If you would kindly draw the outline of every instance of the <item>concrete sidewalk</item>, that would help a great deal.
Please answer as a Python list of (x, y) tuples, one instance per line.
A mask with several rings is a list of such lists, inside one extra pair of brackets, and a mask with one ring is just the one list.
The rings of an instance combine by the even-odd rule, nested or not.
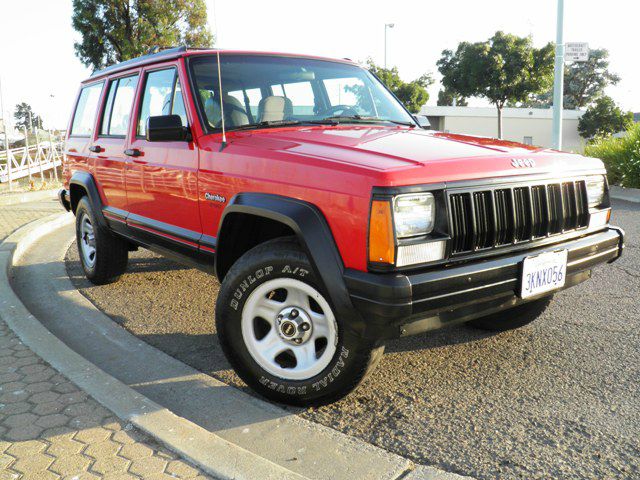
[[(209, 478), (193, 467), (116, 417), (42, 360), (20, 341), (0, 318), (0, 479), (112, 478), (175, 479)], [(23, 225), (61, 210), (53, 200), (15, 205), (0, 206), (0, 241)]]
[[(28, 461), (32, 452), (38, 453), (38, 462), (21, 478), (88, 478), (102, 474), (103, 465), (113, 469), (116, 478), (188, 478), (205, 472), (218, 478), (257, 480), (316, 479), (374, 479), (451, 480), (463, 477), (427, 466), (417, 465), (405, 458), (304, 419), (231, 387), (189, 367), (147, 344), (119, 327), (78, 292), (68, 278), (63, 260), (73, 236), (73, 216), (55, 214), (33, 222), (13, 233), (0, 244), (0, 315), (10, 343), (4, 349), (6, 357), (32, 356), (35, 363), (44, 367), (56, 380), (50, 385), (43, 379), (36, 378), (37, 387), (31, 386), (31, 363), (16, 365), (0, 356), (0, 374), (15, 373), (21, 378), (6, 378), (19, 398), (11, 403), (23, 402), (16, 419), (5, 419), (0, 405), (0, 439), (5, 430), (14, 429), (0, 451), (10, 453), (3, 461), (13, 469), (6, 478), (19, 478), (26, 469), (11, 449), (15, 443), (30, 441), (34, 448), (24, 455)], [(75, 454), (54, 445), (56, 428), (63, 429), (63, 441), (74, 441)], [(55, 456), (57, 450), (75, 459), (69, 468)], [(40, 412), (39, 402), (60, 404), (52, 411)], [(130, 447), (122, 441), (123, 432), (134, 432)], [(16, 210), (2, 213), (17, 227)], [(73, 406), (64, 403), (68, 393), (75, 393)], [(186, 471), (188, 465), (177, 456), (187, 459), (199, 468)], [(42, 399), (36, 395), (48, 392), (60, 397)], [(102, 432), (85, 440), (84, 431)], [(167, 446), (174, 454), (170, 454), (153, 442)], [(11, 365), (8, 372), (2, 371), (3, 361)], [(183, 476), (178, 470), (179, 465), (186, 468)], [(5, 399), (0, 389), (0, 401)]]

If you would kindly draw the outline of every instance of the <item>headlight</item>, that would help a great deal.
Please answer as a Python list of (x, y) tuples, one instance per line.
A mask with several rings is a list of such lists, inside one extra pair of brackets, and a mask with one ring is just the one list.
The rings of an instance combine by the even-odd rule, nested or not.
[(393, 201), (394, 224), (397, 238), (404, 238), (427, 235), (432, 232), (435, 221), (435, 203), (434, 196), (429, 192), (424, 194), (409, 194), (396, 196)]
[(588, 201), (589, 207), (595, 207), (599, 206), (604, 203), (605, 191), (605, 181), (604, 176), (598, 175), (594, 176), (587, 177), (586, 182)]

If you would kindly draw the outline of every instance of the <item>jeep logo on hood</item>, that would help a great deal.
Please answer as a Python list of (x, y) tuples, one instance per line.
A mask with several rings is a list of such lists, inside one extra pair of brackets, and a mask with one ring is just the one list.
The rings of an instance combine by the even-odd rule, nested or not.
[(512, 167), (517, 168), (532, 168), (536, 166), (536, 163), (534, 159), (527, 158), (521, 159), (517, 158), (513, 158), (512, 160), (511, 158), (511, 163)]

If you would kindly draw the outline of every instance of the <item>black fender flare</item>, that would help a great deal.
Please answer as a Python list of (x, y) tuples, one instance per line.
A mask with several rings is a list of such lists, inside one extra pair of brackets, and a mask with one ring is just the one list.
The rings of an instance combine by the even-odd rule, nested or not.
[[(345, 324), (349, 326), (354, 333), (364, 336), (365, 326), (363, 320), (353, 306), (344, 279), (344, 265), (329, 226), (322, 212), (313, 204), (297, 199), (273, 194), (257, 193), (240, 193), (233, 197), (225, 209), (221, 218), (218, 231), (220, 235), (224, 234), (225, 221), (231, 213), (243, 213), (267, 218), (285, 224), (294, 232), (301, 246), (308, 256), (313, 267), (317, 273), (336, 313), (346, 320)], [(225, 253), (218, 248), (216, 255), (219, 259)], [(218, 237), (217, 246), (223, 245)], [(216, 275), (220, 276), (216, 265)]]
[(74, 198), (72, 185), (75, 185), (80, 187), (86, 191), (88, 200), (90, 204), (97, 221), (101, 227), (106, 227), (107, 223), (103, 213), (103, 204), (94, 177), (89, 172), (83, 171), (74, 172), (69, 181), (69, 192), (71, 205), (74, 212), (79, 198)]

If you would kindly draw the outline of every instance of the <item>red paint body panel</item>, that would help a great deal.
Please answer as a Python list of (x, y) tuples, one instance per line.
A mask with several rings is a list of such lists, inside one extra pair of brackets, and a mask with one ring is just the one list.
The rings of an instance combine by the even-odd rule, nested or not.
[[(373, 187), (414, 185), (546, 173), (557, 175), (572, 172), (603, 169), (602, 161), (577, 155), (531, 147), (511, 142), (420, 130), (416, 128), (375, 126), (324, 126), (275, 128), (227, 133), (227, 146), (221, 150), (221, 134), (205, 134), (199, 120), (183, 57), (169, 63), (178, 66), (193, 137), (192, 142), (151, 143), (135, 138), (133, 124), (126, 142), (115, 144), (102, 139), (68, 138), (67, 146), (66, 179), (77, 169), (88, 170), (96, 175), (105, 204), (204, 235), (216, 237), (225, 204), (205, 200), (205, 193), (214, 193), (229, 199), (241, 192), (262, 192), (287, 196), (307, 201), (320, 209), (329, 224), (345, 266), (360, 270), (367, 270), (367, 235), (370, 203)], [(135, 147), (144, 153), (135, 160), (119, 158), (118, 150)], [(535, 168), (517, 169), (511, 165), (514, 158), (535, 159)], [(107, 150), (94, 158), (85, 149), (97, 140)], [(137, 120), (138, 107), (144, 82), (140, 80), (134, 109), (131, 118)], [(160, 67), (157, 63), (140, 69), (144, 70)], [(202, 53), (187, 52), (184, 56)]]
[[(144, 76), (147, 70), (155, 70), (173, 67), (179, 69), (181, 85), (189, 83), (176, 62), (151, 65), (143, 72), (132, 115), (136, 120), (130, 127), (128, 148), (140, 150), (140, 156), (132, 158), (127, 174), (128, 212), (152, 219), (196, 232), (202, 231), (199, 215), (198, 194), (198, 152), (193, 142), (149, 142), (144, 138), (136, 136), (137, 117), (142, 101), (142, 93), (144, 89)], [(190, 124), (193, 124), (193, 117), (187, 112)]]

